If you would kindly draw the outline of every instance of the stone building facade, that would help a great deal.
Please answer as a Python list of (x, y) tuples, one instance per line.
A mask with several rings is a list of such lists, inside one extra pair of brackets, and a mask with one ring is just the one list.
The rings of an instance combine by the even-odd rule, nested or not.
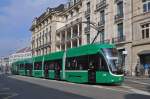
[(37, 17), (33, 20), (32, 25), (30, 29), (30, 30), (32, 33), (32, 55), (35, 56), (47, 54), (50, 52), (54, 52), (55, 50), (55, 38), (56, 30), (60, 28), (63, 23), (62, 22), (62, 18), (59, 13), (64, 10), (64, 6), (63, 4), (55, 8), (47, 8), (45, 12), (42, 15), (37, 18)]
[(10, 73), (10, 71), (9, 58), (7, 57), (3, 57), (1, 58), (0, 59), (0, 73)]
[[(90, 0), (83, 0), (83, 12), (85, 12), (85, 16), (82, 21), (86, 21), (90, 20), (90, 22), (95, 24), (98, 28), (99, 31), (98, 31), (94, 29), (87, 25), (87, 27), (82, 26), (85, 28), (83, 32), (86, 36), (85, 35), (86, 39), (84, 39), (84, 41), (88, 42), (84, 44), (90, 43), (92, 42), (94, 38), (97, 34), (99, 32), (99, 34), (95, 42), (99, 42), (103, 43), (103, 42), (112, 44), (116, 44), (118, 50), (122, 57), (123, 61), (123, 68), (126, 72), (130, 72), (131, 73), (132, 62), (132, 58), (131, 54), (132, 50), (132, 4), (131, 0)], [(88, 37), (90, 38), (88, 41)]]
[(12, 66), (12, 62), (13, 63), (20, 60), (25, 59), (33, 57), (32, 56), (31, 48), (30, 47), (27, 47), (23, 48), (14, 53), (9, 56), (9, 65)]
[[(150, 30), (148, 30), (150, 26), (149, 24), (150, 18), (149, 19), (150, 14), (149, 13), (150, 5), (149, 0), (68, 0), (68, 4), (61, 5), (55, 8), (49, 8), (39, 17), (34, 20), (31, 28), (32, 34), (32, 54), (36, 56), (58, 51), (65, 50), (69, 48), (78, 47), (78, 46), (92, 43), (96, 35), (99, 33), (95, 41), (96, 42), (116, 44), (118, 50), (122, 57), (123, 63), (123, 69), (130, 74), (133, 74), (137, 62), (137, 58), (141, 58), (145, 52), (148, 53), (149, 45), (149, 34)], [(98, 31), (93, 28), (92, 26), (97, 26)], [(139, 57), (139, 53), (143, 53)]]
[(132, 71), (134, 75), (134, 73), (135, 67), (137, 63), (138, 59), (139, 60), (141, 64), (146, 68), (148, 68), (144, 66), (146, 64), (150, 65), (150, 1), (148, 0), (132, 0), (133, 8), (133, 24), (132, 22), (133, 28), (133, 37), (132, 54)]
[(62, 17), (63, 24), (61, 28), (57, 29), (56, 32), (55, 51), (59, 51), (68, 49), (69, 48), (77, 47), (81, 45), (82, 45), (83, 39), (83, 34), (82, 23), (81, 23), (83, 18), (81, 17), (83, 17), (83, 13), (82, 0), (75, 0), (73, 1), (69, 1), (67, 5), (66, 3), (66, 7), (65, 10), (60, 13), (60, 14)]

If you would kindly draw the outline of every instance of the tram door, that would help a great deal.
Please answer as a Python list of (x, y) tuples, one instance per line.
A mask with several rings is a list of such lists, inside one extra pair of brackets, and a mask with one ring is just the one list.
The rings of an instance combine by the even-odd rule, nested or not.
[(89, 83), (96, 83), (96, 64), (97, 66), (96, 61), (98, 61), (94, 58), (97, 56), (93, 55), (91, 56), (89, 56), (89, 63), (88, 76)]
[(25, 76), (27, 76), (27, 66), (28, 65), (24, 64)]
[(32, 64), (30, 64), (29, 69), (29, 75), (31, 78), (32, 74), (32, 68), (33, 70)]
[(96, 71), (93, 69), (89, 69), (88, 72), (88, 77), (89, 83), (95, 83), (96, 81)]
[(60, 69), (61, 69), (60, 65), (56, 63), (55, 66), (55, 78), (56, 80), (60, 80)]
[(48, 77), (49, 79), (49, 74), (48, 71), (49, 73), (49, 69), (48, 65), (45, 65), (44, 72), (46, 80)]

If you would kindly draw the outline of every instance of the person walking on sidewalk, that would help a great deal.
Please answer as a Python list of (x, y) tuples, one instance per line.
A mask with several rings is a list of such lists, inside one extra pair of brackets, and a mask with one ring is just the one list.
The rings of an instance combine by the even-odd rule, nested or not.
[(136, 76), (140, 76), (140, 62), (138, 61), (135, 68), (135, 72)]
[(150, 79), (150, 64), (148, 68), (148, 74)]

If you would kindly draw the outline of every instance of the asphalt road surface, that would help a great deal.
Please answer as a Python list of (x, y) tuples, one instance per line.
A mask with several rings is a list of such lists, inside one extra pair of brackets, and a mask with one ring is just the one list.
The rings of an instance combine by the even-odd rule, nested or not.
[(123, 86), (107, 85), (95, 85), (81, 84), (77, 84), (60, 81), (50, 80), (36, 78), (20, 76), (4, 75), (0, 75), (0, 99), (150, 99), (150, 93), (147, 91), (142, 90), (134, 88), (135, 87), (128, 86), (125, 84), (121, 85)]

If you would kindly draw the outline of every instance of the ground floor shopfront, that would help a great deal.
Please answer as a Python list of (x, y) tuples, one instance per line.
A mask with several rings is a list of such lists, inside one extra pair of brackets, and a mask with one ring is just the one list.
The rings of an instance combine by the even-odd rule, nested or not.
[(148, 76), (149, 74), (148, 75), (148, 70), (150, 70), (150, 44), (147, 43), (143, 44), (128, 43), (124, 43), (124, 44), (117, 45), (117, 48), (121, 56), (122, 60), (122, 67), (124, 71), (124, 75), (125, 74), (128, 76), (136, 76), (136, 70), (137, 68), (136, 67), (138, 63), (141, 66), (138, 69), (143, 72), (140, 76)]
[(144, 44), (140, 45), (142, 44), (134, 45), (133, 44), (132, 51), (132, 71), (133, 69), (132, 74), (135, 75), (138, 63), (139, 61), (140, 67), (139, 66), (140, 72), (142, 69), (142, 73), (143, 72), (141, 76), (143, 75), (144, 76), (148, 76), (149, 75), (148, 71), (150, 70), (150, 44), (146, 43)]

